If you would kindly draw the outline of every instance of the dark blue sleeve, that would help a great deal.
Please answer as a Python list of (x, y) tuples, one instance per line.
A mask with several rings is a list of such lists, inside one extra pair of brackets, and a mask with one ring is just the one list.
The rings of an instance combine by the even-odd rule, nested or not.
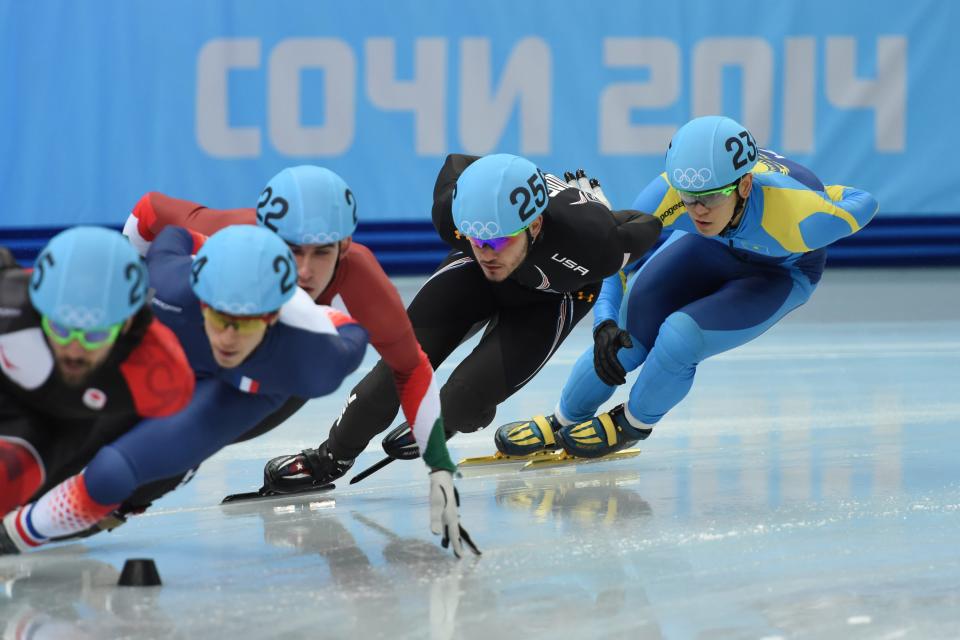
[(337, 328), (337, 333), (311, 334), (308, 339), (308, 344), (303, 344), (304, 352), (310, 354), (310, 358), (300, 357), (293, 361), (294, 366), (285, 370), (282, 374), (286, 380), (284, 391), (293, 395), (308, 398), (314, 398), (327, 395), (335, 391), (346, 377), (355, 371), (362, 361), (368, 341), (368, 332), (358, 324), (348, 323)]
[(176, 323), (186, 315), (182, 311), (195, 307), (197, 302), (190, 285), (191, 281), (193, 238), (187, 230), (181, 227), (172, 226), (164, 229), (157, 235), (146, 256), (150, 285), (154, 290), (153, 311), (164, 324)]
[(198, 379), (193, 399), (185, 409), (171, 417), (145, 420), (97, 453), (84, 472), (84, 478), (91, 497), (101, 504), (117, 504), (130, 496), (136, 488), (150, 482), (178, 475), (194, 468), (225, 446), (232, 443), (280, 406), (286, 397), (245, 393), (217, 379)]

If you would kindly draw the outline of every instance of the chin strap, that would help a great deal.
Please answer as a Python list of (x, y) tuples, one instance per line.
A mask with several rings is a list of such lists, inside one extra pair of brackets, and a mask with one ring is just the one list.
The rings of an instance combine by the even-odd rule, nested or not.
[(743, 210), (745, 209), (746, 199), (741, 197), (738, 192), (737, 194), (738, 202), (732, 215), (730, 220), (724, 228), (718, 235), (724, 235), (729, 231), (736, 228), (742, 220), (742, 218), (734, 225), (732, 221), (742, 214)]

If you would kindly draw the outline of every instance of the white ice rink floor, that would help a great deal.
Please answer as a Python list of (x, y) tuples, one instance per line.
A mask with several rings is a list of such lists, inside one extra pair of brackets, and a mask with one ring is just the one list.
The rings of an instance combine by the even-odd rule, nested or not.
[[(464, 523), (485, 554), (456, 562), (428, 532), (427, 476), (421, 462), (396, 462), (356, 486), (342, 480), (333, 493), (232, 507), (218, 506), (224, 494), (257, 488), (265, 459), (322, 442), (349, 388), (373, 364), (373, 355), (336, 395), (310, 403), (288, 423), (259, 440), (226, 449), (205, 464), (193, 482), (114, 532), (25, 556), (0, 559), (0, 631), (7, 638), (470, 638), (826, 638), (960, 638), (960, 270), (832, 270), (809, 303), (757, 341), (701, 364), (694, 389), (633, 459), (558, 469), (469, 476), (458, 481)], [(495, 425), (552, 410), (570, 365), (591, 340), (585, 320), (553, 359), (519, 395), (500, 407)], [(163, 580), (162, 588), (115, 587), (124, 559), (153, 557)], [(450, 441), (455, 458), (492, 453), (492, 429)], [(382, 457), (377, 439), (354, 466), (358, 471)], [(398, 280), (407, 299), (419, 280)]]

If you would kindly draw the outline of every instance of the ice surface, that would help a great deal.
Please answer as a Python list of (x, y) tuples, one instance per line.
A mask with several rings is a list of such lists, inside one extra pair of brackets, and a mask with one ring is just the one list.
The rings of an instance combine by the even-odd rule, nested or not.
[[(288, 423), (261, 439), (228, 448), (206, 463), (193, 481), (117, 531), (24, 556), (0, 559), (0, 625), (5, 637), (138, 638), (202, 637), (431, 638), (950, 638), (960, 636), (960, 430), (960, 274), (956, 271), (873, 271), (830, 271), (812, 301), (754, 343), (702, 363), (693, 392), (664, 420), (636, 459), (551, 470), (473, 474), (459, 480), (464, 523), (485, 554), (456, 562), (428, 531), (427, 477), (421, 462), (396, 462), (356, 486), (344, 482), (332, 493), (227, 507), (217, 504), (225, 494), (259, 487), (264, 459), (320, 443), (340, 409), (344, 393), (310, 403)], [(498, 411), (497, 424), (552, 410), (569, 367), (590, 340), (586, 321), (531, 383)], [(124, 559), (148, 556), (156, 561), (164, 586), (146, 589), (115, 586)], [(456, 458), (493, 452), (491, 429), (450, 441)], [(378, 440), (358, 460), (356, 471), (381, 458)], [(407, 299), (417, 281), (402, 280)]]

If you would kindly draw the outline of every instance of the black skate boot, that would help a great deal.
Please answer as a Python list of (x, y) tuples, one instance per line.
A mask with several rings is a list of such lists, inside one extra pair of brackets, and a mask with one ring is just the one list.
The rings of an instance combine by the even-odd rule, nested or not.
[(279, 495), (314, 490), (330, 484), (335, 480), (343, 476), (353, 465), (354, 459), (341, 460), (335, 459), (324, 441), (317, 449), (306, 449), (298, 454), (275, 457), (266, 463), (264, 471), (264, 484), (260, 491), (261, 495)]
[[(404, 422), (389, 432), (384, 438), (382, 442), (382, 446), (385, 453), (392, 458), (403, 460), (412, 460), (420, 457), (420, 452), (413, 433), (407, 422)], [(444, 431), (445, 440), (451, 439), (455, 433)]]

